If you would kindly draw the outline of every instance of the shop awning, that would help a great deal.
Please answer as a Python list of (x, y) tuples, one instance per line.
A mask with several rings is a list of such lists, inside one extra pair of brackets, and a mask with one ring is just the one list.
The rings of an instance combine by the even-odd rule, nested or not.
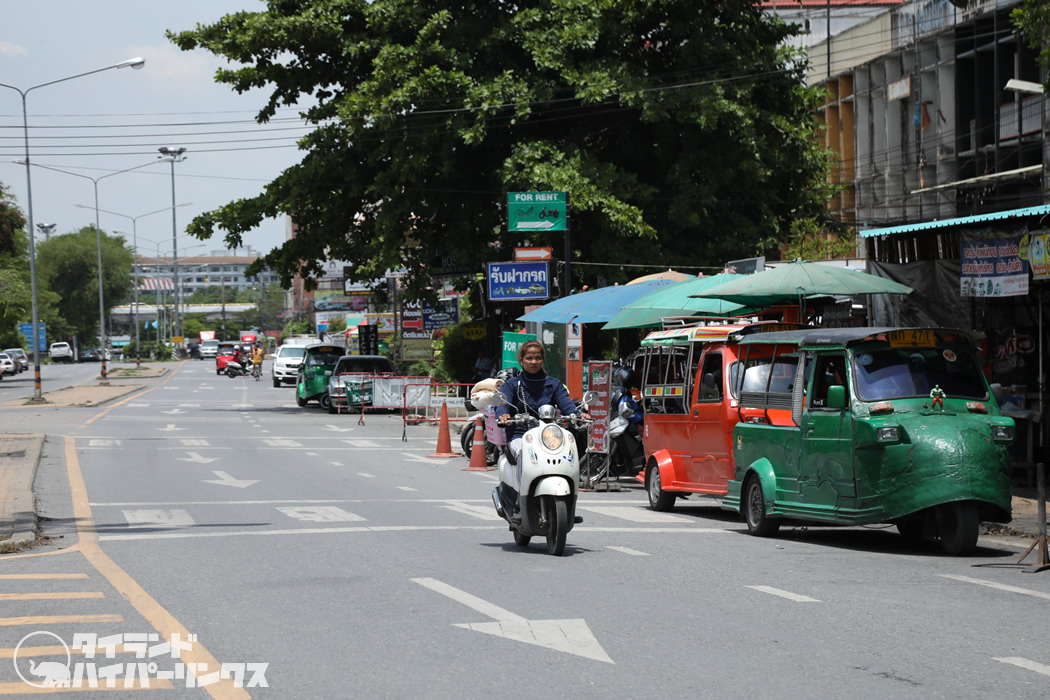
[(892, 227), (863, 230), (859, 232), (860, 236), (866, 238), (888, 236), (925, 230), (969, 225), (986, 221), (1035, 216), (1050, 214), (1050, 205), (1041, 205), (1032, 207), (994, 212), (966, 217), (915, 223)]

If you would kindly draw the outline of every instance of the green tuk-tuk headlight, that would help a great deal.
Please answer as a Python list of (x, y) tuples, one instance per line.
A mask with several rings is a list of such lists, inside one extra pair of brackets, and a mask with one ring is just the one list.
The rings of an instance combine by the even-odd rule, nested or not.
[(900, 430), (899, 426), (884, 426), (878, 428), (876, 432), (876, 440), (880, 443), (889, 443), (898, 442), (900, 438)]
[(1009, 443), (1014, 440), (1014, 426), (1004, 425), (992, 425), (991, 428), (993, 439), (998, 442)]
[(561, 449), (563, 441), (563, 432), (557, 425), (547, 425), (541, 433), (541, 438), (542, 442), (547, 449), (553, 451), (557, 451)]

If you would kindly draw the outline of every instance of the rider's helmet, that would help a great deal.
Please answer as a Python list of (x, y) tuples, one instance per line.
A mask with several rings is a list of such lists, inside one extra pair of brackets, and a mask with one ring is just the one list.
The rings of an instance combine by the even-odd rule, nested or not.
[(614, 372), (613, 379), (614, 384), (626, 389), (638, 388), (637, 374), (631, 367), (621, 367)]
[(501, 380), (506, 381), (513, 377), (517, 376), (521, 371), (516, 367), (509, 367), (499, 371), (496, 375), (496, 378)]

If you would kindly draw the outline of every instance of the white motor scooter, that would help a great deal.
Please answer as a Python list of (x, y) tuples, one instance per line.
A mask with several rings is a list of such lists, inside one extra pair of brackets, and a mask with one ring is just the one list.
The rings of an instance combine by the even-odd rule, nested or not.
[[(518, 494), (518, 513), (520, 521), (510, 517), (500, 498), (499, 487), (493, 490), (492, 497), (497, 513), (509, 523), (516, 544), (523, 547), (528, 545), (533, 536), (545, 535), (549, 553), (559, 557), (564, 551), (567, 533), (583, 519), (575, 515), (580, 474), (580, 461), (573, 432), (565, 427), (590, 423), (570, 416), (558, 417), (554, 406), (544, 405), (539, 408), (539, 418), (526, 414), (510, 417), (510, 424), (531, 426), (524, 436), (520, 459), (521, 479)], [(513, 484), (509, 471), (517, 467), (510, 461), (510, 451), (507, 447), (499, 457), (498, 468), (501, 484)], [(596, 392), (588, 392), (580, 409), (586, 412), (587, 406), (598, 398)], [(496, 397), (496, 403), (506, 403), (501, 394)]]

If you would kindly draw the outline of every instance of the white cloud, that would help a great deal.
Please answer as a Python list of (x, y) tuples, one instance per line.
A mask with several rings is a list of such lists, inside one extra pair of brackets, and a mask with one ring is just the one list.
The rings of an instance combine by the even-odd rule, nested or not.
[(11, 57), (18, 56), (28, 56), (28, 53), (24, 47), (6, 41), (0, 40), (0, 55)]
[(185, 52), (171, 44), (160, 45), (131, 46), (128, 50), (129, 57), (140, 56), (146, 59), (146, 67), (152, 79), (158, 80), (165, 79), (191, 83), (203, 81), (211, 82), (219, 62), (217, 58), (201, 50)]

